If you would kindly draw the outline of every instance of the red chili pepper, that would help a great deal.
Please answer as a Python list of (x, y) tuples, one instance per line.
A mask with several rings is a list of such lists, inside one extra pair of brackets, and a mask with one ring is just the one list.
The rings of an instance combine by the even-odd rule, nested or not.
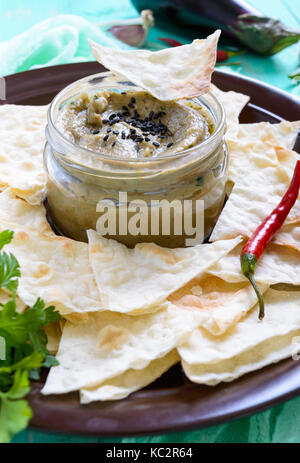
[[(244, 49), (243, 51), (220, 50), (217, 50), (217, 54), (216, 61), (218, 63), (226, 61), (233, 56), (244, 54), (245, 53)], [(165, 37), (160, 37), (157, 39), (164, 42), (167, 44), (172, 47), (176, 47), (184, 44), (174, 39)], [(234, 64), (236, 63), (231, 63)]]
[(171, 38), (161, 37), (159, 38), (157, 39), (161, 41), (162, 41), (168, 44), (169, 46), (174, 47), (180, 46), (184, 44), (176, 40)]
[(229, 57), (229, 56), (226, 50), (217, 50), (217, 57), (216, 61), (218, 62), (222, 62), (227, 60)]
[(259, 320), (263, 319), (264, 315), (264, 303), (262, 295), (258, 286), (254, 278), (255, 267), (264, 250), (275, 234), (281, 227), (294, 204), (298, 198), (300, 186), (300, 161), (298, 160), (295, 166), (293, 177), (289, 187), (287, 191), (276, 208), (271, 213), (254, 232), (252, 236), (243, 248), (240, 255), (240, 260), (242, 273), (248, 278), (256, 293), (259, 304)]

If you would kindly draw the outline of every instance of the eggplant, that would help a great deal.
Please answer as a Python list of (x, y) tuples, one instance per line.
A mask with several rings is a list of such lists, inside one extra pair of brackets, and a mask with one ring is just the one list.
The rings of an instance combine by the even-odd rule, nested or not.
[(300, 31), (292, 29), (284, 25), (277, 19), (264, 16), (257, 10), (245, 1), (241, 0), (132, 0), (132, 2), (139, 11), (149, 7), (154, 13), (156, 19), (163, 18), (169, 21), (173, 19), (183, 24), (189, 24), (193, 23), (199, 25), (212, 28), (221, 28), (225, 34), (234, 39), (238, 39), (243, 44), (255, 52), (266, 56), (275, 54), (287, 47), (297, 42), (300, 38)]

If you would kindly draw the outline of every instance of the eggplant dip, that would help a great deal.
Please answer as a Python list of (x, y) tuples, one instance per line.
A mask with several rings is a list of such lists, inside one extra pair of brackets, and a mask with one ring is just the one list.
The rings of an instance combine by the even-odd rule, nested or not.
[(56, 122), (57, 129), (67, 138), (80, 147), (99, 153), (115, 157), (131, 159), (153, 157), (181, 152), (198, 144), (209, 137), (214, 129), (214, 124), (211, 116), (201, 105), (193, 100), (175, 101), (160, 101), (145, 91), (126, 91), (119, 93), (112, 91), (105, 90), (90, 95), (85, 91), (62, 107)]

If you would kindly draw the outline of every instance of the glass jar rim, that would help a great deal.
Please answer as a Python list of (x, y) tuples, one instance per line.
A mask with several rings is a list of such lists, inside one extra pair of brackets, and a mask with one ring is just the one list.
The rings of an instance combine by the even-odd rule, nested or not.
[[(80, 146), (74, 143), (70, 140), (61, 132), (57, 129), (54, 119), (54, 111), (57, 105), (64, 103), (59, 101), (62, 96), (76, 84), (87, 83), (94, 80), (96, 83), (101, 77), (101, 82), (106, 78), (115, 77), (111, 72), (103, 72), (94, 74), (75, 81), (62, 89), (53, 99), (48, 109), (47, 119), (48, 127), (46, 130), (46, 136), (49, 141), (51, 131), (57, 136), (59, 141), (67, 148), (62, 150), (58, 148), (56, 142), (54, 147), (57, 152), (63, 155), (65, 161), (69, 161), (78, 166), (91, 167), (79, 161), (68, 153), (68, 147), (72, 150), (80, 151), (86, 156), (93, 156), (93, 161), (106, 162), (115, 162), (119, 164), (129, 165), (134, 164), (146, 165), (149, 167), (154, 164), (159, 164), (164, 162), (182, 158), (188, 155), (198, 148), (204, 148), (212, 144), (224, 133), (226, 125), (226, 120), (224, 107), (214, 94), (210, 91), (204, 95), (194, 98), (203, 103), (210, 109), (210, 104), (205, 102), (205, 96), (212, 98), (220, 113), (220, 120), (214, 132), (206, 139), (193, 146), (182, 151), (165, 155), (149, 158), (125, 158), (116, 156), (106, 155)], [(128, 87), (143, 90), (130, 82), (125, 82), (121, 81), (114, 84), (116, 88), (121, 85), (128, 89)], [(112, 84), (106, 87), (114, 88)], [(205, 159), (207, 157), (202, 155), (201, 159)], [(211, 154), (208, 151), (207, 155)]]

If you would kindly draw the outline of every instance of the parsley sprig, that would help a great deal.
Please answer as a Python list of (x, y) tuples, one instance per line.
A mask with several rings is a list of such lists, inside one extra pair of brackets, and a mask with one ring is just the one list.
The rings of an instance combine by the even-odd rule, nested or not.
[(49, 368), (57, 364), (56, 359), (47, 351), (47, 336), (42, 327), (59, 321), (60, 315), (53, 306), (46, 307), (44, 301), (39, 298), (26, 312), (19, 314), (16, 310), (16, 294), (18, 286), (18, 280), (21, 275), (19, 263), (12, 253), (8, 253), (2, 250), (4, 246), (10, 243), (13, 238), (13, 232), (5, 229), (0, 235), (0, 288), (10, 294), (11, 298), (4, 304), (0, 304), (0, 343), (0, 355), (1, 353), (1, 345), (5, 346), (4, 359), (0, 360), (0, 443), (9, 442), (13, 435), (26, 428), (33, 413), (25, 397), (30, 390), (30, 379), (35, 380), (39, 379), (41, 366)]

